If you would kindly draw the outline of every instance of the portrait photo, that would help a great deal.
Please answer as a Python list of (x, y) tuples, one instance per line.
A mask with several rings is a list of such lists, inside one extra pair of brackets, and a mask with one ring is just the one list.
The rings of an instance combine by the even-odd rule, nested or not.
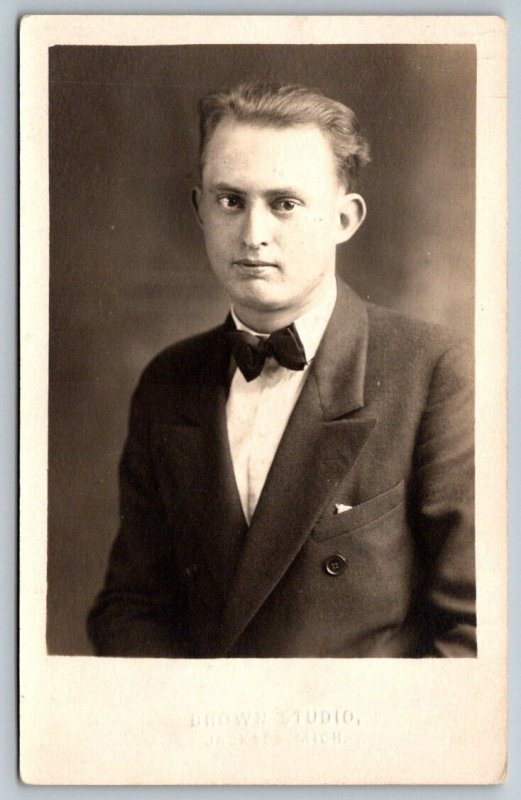
[[(497, 277), (493, 278), (492, 238), (482, 248), (487, 153), (494, 152), (490, 128), (480, 122), (483, 73), (479, 33), (390, 37), (351, 32), (344, 17), (339, 37), (324, 17), (320, 36), (269, 17), (250, 29), (242, 17), (212, 34), (212, 18), (202, 18), (199, 37), (193, 20), (169, 18), (170, 40), (163, 39), (158, 21), (129, 19), (126, 38), (96, 17), (73, 37), (47, 29), (45, 54), (46, 126), (27, 148), (46, 173), (48, 209), (41, 210), (41, 242), (48, 241), (48, 272), (40, 271), (31, 288), (41, 380), (21, 448), (33, 465), (40, 577), (33, 594), (22, 562), (22, 607), (38, 609), (24, 659), (34, 647), (57, 687), (58, 673), (74, 695), (88, 685), (133, 692), (132, 704), (158, 679), (145, 715), (159, 707), (159, 685), (177, 686), (171, 698), (176, 734), (187, 729), (178, 751), (204, 741), (206, 767), (158, 768), (158, 754), (142, 768), (101, 768), (102, 782), (165, 781), (173, 775), (190, 784), (214, 775), (220, 752), (237, 752), (240, 719), (256, 726), (251, 781), (293, 782), (280, 766), (264, 773), (258, 746), (300, 748), (298, 782), (311, 782), (302, 749), (323, 742), (330, 758), (369, 722), (375, 730), (371, 674), (384, 676), (378, 692), (406, 692), (407, 715), (422, 691), (448, 706), (457, 683), (490, 677), (502, 647), (503, 627), (490, 655), (491, 620), (504, 612), (482, 598), (502, 598), (501, 544), (496, 571), (479, 566), (494, 530), (484, 523), (492, 497), (501, 497), (502, 456), (489, 494), (482, 493), (487, 414), (501, 398), (484, 393), (482, 357), (503, 381), (496, 321), (501, 318), (502, 222), (496, 223)], [(361, 709), (319, 690), (321, 680), (340, 690), (348, 676), (363, 683)], [(234, 682), (245, 690), (254, 682), (253, 706), (235, 705), (228, 695)], [(449, 773), (470, 781), (473, 748), (465, 736), (466, 758)], [(294, 681), (304, 699), (284, 705), (283, 686)], [(21, 215), (36, 222), (35, 202), (25, 188)], [(90, 766), (65, 774), (90, 783)], [(501, 221), (502, 181), (493, 214)], [(245, 773), (221, 772), (231, 784)], [(356, 780), (371, 782), (365, 765)], [(259, 711), (263, 684), (269, 699)], [(21, 182), (29, 187), (29, 165)]]
[[(472, 46), (423, 45), (219, 46), (55, 48), (49, 52), (50, 296), (48, 651), (67, 654), (89, 653), (85, 619), (101, 587), (121, 514), (128, 523), (115, 547), (108, 587), (90, 619), (90, 632), (105, 655), (207, 655), (296, 656), (354, 656), (475, 655), (473, 461), (472, 349), (457, 346), (473, 338), (476, 54)], [(233, 481), (241, 485), (241, 437), (256, 438), (250, 449), (264, 459), (263, 425), (271, 429), (284, 393), (259, 401), (251, 392), (255, 382), (241, 382), (235, 405), (243, 428), (232, 427), (228, 397), (228, 434), (235, 439), (234, 475), (217, 440), (224, 433), (208, 400), (215, 380), (196, 371), (209, 366), (211, 341), (201, 340), (201, 352), (182, 355), (149, 379), (180, 395), (181, 407), (161, 411), (165, 397), (150, 396), (152, 423), (160, 440), (153, 468), (168, 519), (163, 543), (158, 509), (137, 507), (153, 499), (127, 495), (155, 490), (135, 483), (145, 477), (132, 441), (121, 479), (127, 498), (117, 499), (118, 464), (127, 434), (130, 400), (141, 373), (158, 353), (175, 343), (224, 323), (228, 311), (227, 278), (209, 268), (202, 229), (191, 206), (191, 190), (200, 183), (198, 100), (246, 85), (235, 125), (238, 139), (215, 139), (235, 117), (226, 109), (208, 141), (217, 181), (232, 188), (240, 181), (227, 163), (258, 147), (250, 181), (274, 191), (285, 187), (317, 194), (306, 209), (276, 210), (273, 215), (291, 242), (262, 245), (232, 241), (223, 260), (246, 259), (272, 258), (286, 260), (300, 318), (300, 294), (314, 308), (323, 295), (321, 230), (306, 240), (298, 214), (306, 227), (327, 202), (321, 149), (301, 134), (328, 124), (333, 113), (317, 92), (353, 111), (361, 131), (342, 131), (350, 159), (361, 161), (343, 193), (365, 200), (366, 218), (350, 239), (336, 247), (338, 281), (351, 288), (338, 321), (337, 363), (318, 390), (336, 397), (315, 431), (310, 408), (280, 450), (255, 513), (245, 520)], [(229, 649), (212, 641), (224, 605), (245, 642)], [(208, 224), (221, 231), (234, 212), (233, 195)], [(269, 187), (266, 178), (282, 168), (269, 149), (278, 148), (289, 173)], [(284, 86), (316, 87), (317, 99), (290, 93), (284, 98)], [(422, 415), (426, 437), (440, 439), (422, 465)], [(364, 401), (360, 381), (375, 382), (373, 402)], [(121, 624), (128, 642), (110, 642), (111, 630)], [(261, 618), (237, 622), (252, 593), (250, 614)], [(141, 604), (150, 602), (165, 618), (158, 623)], [(189, 360), (193, 368), (179, 385), (176, 374)], [(446, 548), (439, 576), (426, 577)], [(430, 420), (429, 384), (439, 417)], [(265, 301), (278, 307), (295, 301), (277, 297)], [(212, 428), (201, 438), (201, 416)], [(334, 265), (335, 255), (326, 242), (326, 258)], [(203, 398), (194, 397), (194, 383), (201, 384)], [(136, 639), (129, 633), (136, 613)], [(157, 560), (166, 573), (154, 575)], [(352, 508), (334, 513), (339, 503)], [(354, 199), (353, 214), (363, 216)]]

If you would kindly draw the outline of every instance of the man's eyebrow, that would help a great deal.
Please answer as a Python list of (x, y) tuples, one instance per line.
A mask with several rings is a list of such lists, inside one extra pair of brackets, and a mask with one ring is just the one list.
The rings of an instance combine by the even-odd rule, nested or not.
[(245, 194), (245, 191), (226, 183), (216, 183), (209, 186), (210, 191), (217, 192), (223, 191), (236, 194)]
[[(290, 186), (284, 186), (265, 190), (262, 194), (267, 197), (288, 196), (295, 197), (302, 196), (302, 191)], [(247, 191), (226, 183), (219, 182), (215, 184), (210, 185), (209, 190), (215, 192), (219, 192), (223, 191), (239, 195), (247, 194)]]
[(279, 187), (269, 190), (264, 193), (266, 196), (273, 197), (277, 196), (290, 197), (298, 197), (302, 196), (303, 192), (295, 187), (287, 186)]

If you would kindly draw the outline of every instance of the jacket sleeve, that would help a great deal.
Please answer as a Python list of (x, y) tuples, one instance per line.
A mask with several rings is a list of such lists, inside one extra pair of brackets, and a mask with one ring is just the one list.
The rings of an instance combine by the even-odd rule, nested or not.
[(88, 616), (87, 627), (96, 654), (108, 656), (152, 656), (172, 657), (186, 655), (184, 643), (186, 639), (184, 628), (185, 612), (182, 584), (175, 572), (175, 562), (171, 550), (171, 534), (158, 486), (155, 479), (150, 449), (149, 422), (144, 396), (143, 380), (136, 390), (132, 400), (128, 434), (120, 464), (120, 529), (112, 547), (104, 586)]
[(422, 418), (416, 452), (416, 466), (418, 501), (418, 518), (415, 526), (424, 560), (425, 590), (422, 599), (422, 609), (425, 625), (425, 655), (439, 657), (473, 657), (477, 653), (476, 629), (475, 555), (474, 536), (474, 418), (472, 354), (467, 346), (457, 345), (444, 352), (437, 362), (433, 373), (426, 407)]

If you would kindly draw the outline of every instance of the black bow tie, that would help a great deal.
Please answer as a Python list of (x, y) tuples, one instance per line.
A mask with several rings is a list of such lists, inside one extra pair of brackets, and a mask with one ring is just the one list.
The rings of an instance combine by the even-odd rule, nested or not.
[(256, 378), (261, 372), (267, 357), (273, 356), (278, 362), (282, 366), (292, 370), (303, 370), (307, 363), (304, 348), (294, 324), (288, 326), (274, 332), (265, 338), (258, 337), (246, 331), (230, 331), (226, 334), (231, 344), (232, 351), (237, 365), (248, 382)]

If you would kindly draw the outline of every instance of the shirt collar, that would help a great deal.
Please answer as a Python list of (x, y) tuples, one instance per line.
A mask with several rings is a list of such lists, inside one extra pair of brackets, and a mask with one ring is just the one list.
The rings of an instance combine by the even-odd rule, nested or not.
[[(336, 301), (337, 291), (336, 281), (331, 281), (330, 286), (321, 301), (309, 309), (301, 316), (295, 319), (294, 323), (305, 350), (306, 357), (308, 364), (313, 360), (332, 313)], [(239, 319), (232, 305), (230, 311), (237, 330), (243, 330), (261, 338), (267, 338), (268, 334), (258, 332), (250, 328)]]

